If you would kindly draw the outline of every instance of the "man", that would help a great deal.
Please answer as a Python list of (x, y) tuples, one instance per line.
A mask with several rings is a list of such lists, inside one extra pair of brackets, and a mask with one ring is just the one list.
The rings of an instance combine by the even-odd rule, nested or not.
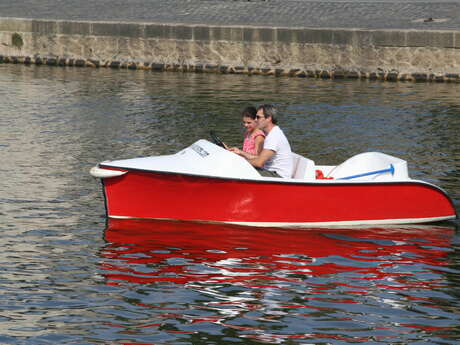
[(262, 169), (269, 172), (268, 174), (261, 172), (263, 176), (273, 176), (291, 178), (293, 167), (293, 161), (291, 153), (291, 149), (288, 141), (282, 130), (277, 125), (277, 111), (274, 105), (265, 105), (258, 106), (256, 118), (258, 126), (266, 135), (262, 151), (257, 155), (255, 155), (242, 151), (237, 148), (232, 148), (229, 150), (236, 153), (247, 159), (252, 165), (258, 169)]

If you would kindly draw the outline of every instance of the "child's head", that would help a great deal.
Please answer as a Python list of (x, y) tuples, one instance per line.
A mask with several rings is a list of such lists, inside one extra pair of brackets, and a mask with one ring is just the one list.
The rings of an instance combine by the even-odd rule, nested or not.
[(252, 106), (248, 106), (243, 110), (242, 114), (243, 126), (250, 132), (251, 132), (257, 128), (257, 123), (256, 118), (257, 110), (256, 108)]

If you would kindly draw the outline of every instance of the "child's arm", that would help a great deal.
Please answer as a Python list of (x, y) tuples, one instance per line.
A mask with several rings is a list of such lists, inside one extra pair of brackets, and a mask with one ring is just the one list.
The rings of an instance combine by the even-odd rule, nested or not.
[(255, 144), (255, 151), (258, 156), (261, 152), (263, 148), (265, 137), (262, 135), (257, 135), (254, 140)]

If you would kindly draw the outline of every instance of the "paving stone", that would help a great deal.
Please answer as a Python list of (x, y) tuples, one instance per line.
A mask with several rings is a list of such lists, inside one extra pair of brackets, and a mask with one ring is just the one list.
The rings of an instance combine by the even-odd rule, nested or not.
[[(128, 5), (125, 0), (81, 0), (77, 2), (73, 0), (18, 0), (14, 1), (0, 1), (0, 17), (27, 18), (36, 18), (54, 20), (81, 21), (122, 22), (127, 24), (118, 28), (119, 32), (129, 37), (138, 34), (136, 27), (131, 27), (129, 23), (177, 24), (179, 33), (188, 38), (195, 32), (180, 25), (249, 26), (263, 28), (309, 28), (366, 29), (443, 30), (458, 30), (460, 26), (460, 0), (435, 0), (425, 1), (419, 0), (393, 1), (385, 0), (349, 1), (271, 0), (244, 1), (238, 0), (130, 0)], [(62, 26), (63, 33), (84, 29), (89, 30), (84, 24), (67, 24)], [(39, 22), (41, 31), (54, 31), (55, 22)], [(204, 38), (208, 37), (209, 33), (198, 29), (195, 34)], [(261, 32), (262, 38), (269, 39), (272, 35), (271, 31)], [(285, 39), (286, 33), (282, 33), (279, 39)], [(96, 32), (105, 28), (93, 27)], [(235, 35), (247, 35), (243, 32)]]

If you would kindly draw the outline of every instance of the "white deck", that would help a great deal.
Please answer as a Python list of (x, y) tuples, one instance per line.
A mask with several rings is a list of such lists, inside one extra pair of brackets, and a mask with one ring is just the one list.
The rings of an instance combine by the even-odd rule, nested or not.
[[(202, 139), (173, 155), (155, 156), (105, 162), (101, 163), (108, 167), (177, 173), (192, 175), (208, 176), (225, 178), (276, 181), (285, 183), (300, 182), (335, 183), (374, 181), (410, 181), (408, 174), (406, 162), (396, 157), (377, 152), (368, 152), (357, 155), (336, 166), (316, 165), (314, 161), (294, 153), (292, 155), (294, 163), (294, 170), (291, 178), (283, 179), (261, 176), (245, 159), (206, 140)], [(93, 169), (93, 176), (104, 178), (104, 171)], [(324, 176), (333, 179), (316, 179), (317, 170), (321, 171)]]

